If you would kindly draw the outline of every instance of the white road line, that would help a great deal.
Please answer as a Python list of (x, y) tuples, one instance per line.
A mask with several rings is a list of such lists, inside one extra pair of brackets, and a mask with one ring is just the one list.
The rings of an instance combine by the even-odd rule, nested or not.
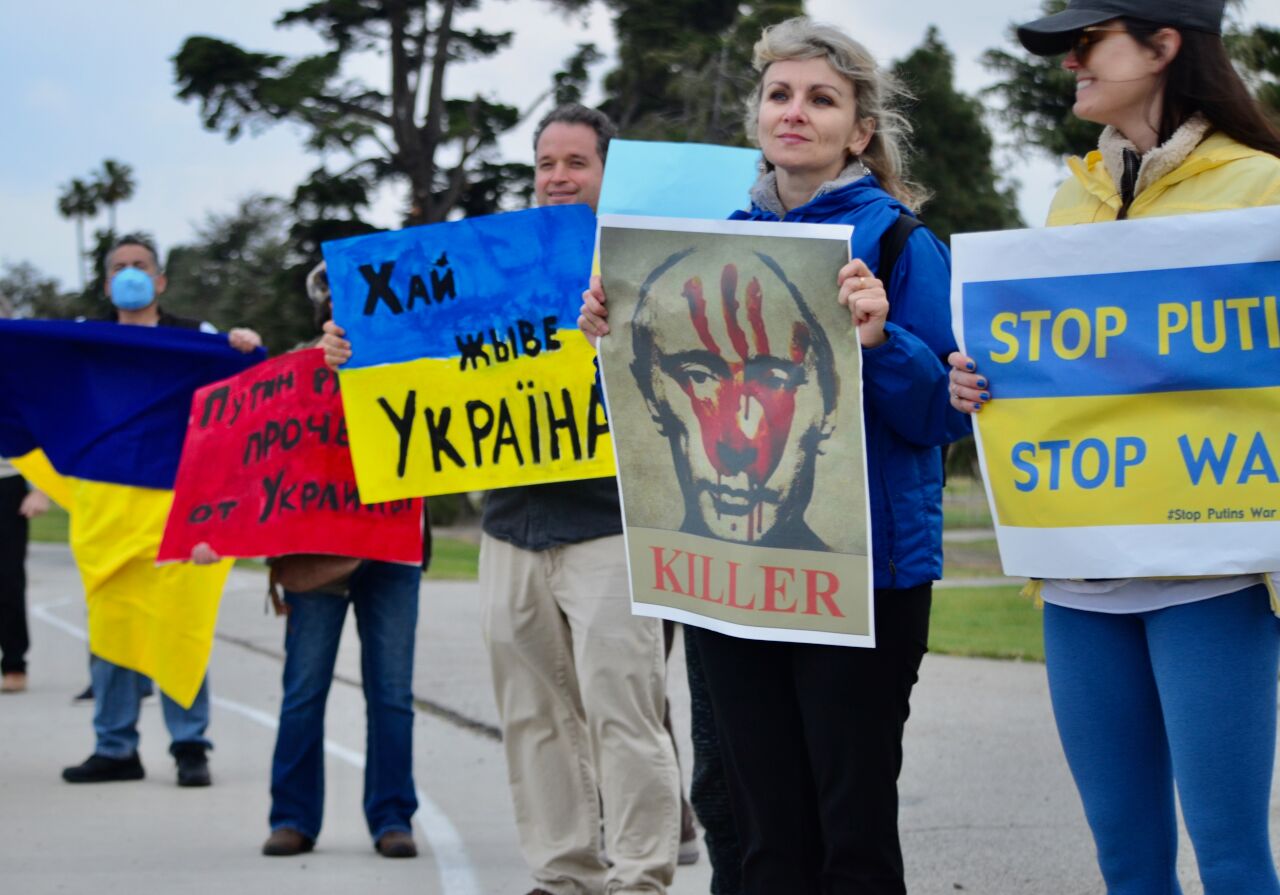
[(83, 642), (87, 642), (87, 633), (83, 628), (66, 621), (53, 614), (52, 610), (81, 600), (66, 599), (58, 601), (29, 605), (29, 610), (32, 615), (49, 625), (62, 631), (70, 636)]
[[(481, 890), (461, 835), (443, 810), (418, 788), (415, 792), (419, 805), (415, 820), (435, 858), (443, 895), (480, 895)], [(34, 617), (80, 641), (88, 642), (85, 629), (54, 615), (53, 609), (81, 601), (70, 598), (62, 600), (30, 605), (29, 610)], [(214, 705), (242, 716), (270, 730), (278, 729), (278, 721), (275, 716), (227, 698), (215, 695), (210, 699)], [(365, 767), (365, 755), (326, 738), (324, 742), (325, 752), (359, 770)]]

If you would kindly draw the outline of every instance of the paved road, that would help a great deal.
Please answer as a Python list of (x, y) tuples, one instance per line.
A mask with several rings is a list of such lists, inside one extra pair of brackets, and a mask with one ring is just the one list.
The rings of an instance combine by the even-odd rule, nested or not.
[[(234, 572), (226, 595), (212, 662), (214, 783), (210, 790), (180, 790), (174, 785), (166, 738), (155, 699), (143, 711), (141, 753), (149, 775), (145, 782), (73, 787), (60, 782), (59, 769), (82, 759), (91, 751), (90, 707), (69, 701), (86, 681), (82, 594), (70, 557), (62, 546), (36, 545), (30, 562), (33, 645), (30, 692), (0, 701), (0, 892), (26, 893), (304, 895), (365, 891), (467, 895), (521, 895), (531, 887), (518, 852), (478, 623), (475, 585), (429, 583), (423, 590), (415, 691), (420, 703), (415, 740), (415, 768), (423, 806), (417, 818), (422, 859), (394, 862), (374, 855), (360, 813), (363, 713), (356, 637), (347, 631), (329, 704), (329, 755), (325, 827), (316, 852), (297, 859), (265, 859), (257, 851), (267, 831), (269, 763), (279, 702), (281, 621), (263, 614), (264, 576), (248, 571)], [(912, 893), (1008, 895), (1099, 895), (1102, 891), (1083, 820), (1054, 736), (1041, 665), (929, 656), (925, 662), (908, 730), (901, 813), (909, 883)], [(672, 895), (706, 893), (709, 872), (704, 860), (679, 871)], [(687, 693), (680, 672), (670, 686), (680, 733), (687, 725)], [(1195, 874), (1184, 842), (1184, 880)]]

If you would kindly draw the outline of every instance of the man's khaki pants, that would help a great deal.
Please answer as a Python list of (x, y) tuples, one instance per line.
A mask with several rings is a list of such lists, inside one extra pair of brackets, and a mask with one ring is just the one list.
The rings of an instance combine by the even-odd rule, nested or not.
[[(538, 885), (555, 895), (663, 893), (674, 877), (680, 827), (679, 774), (671, 738), (664, 728), (665, 664), (661, 622), (631, 615), (623, 537), (612, 536), (535, 552), (521, 549), (485, 535), (482, 542), (479, 575), (484, 604), (483, 619), (522, 852)], [(600, 851), (601, 804), (603, 812), (607, 865)]]

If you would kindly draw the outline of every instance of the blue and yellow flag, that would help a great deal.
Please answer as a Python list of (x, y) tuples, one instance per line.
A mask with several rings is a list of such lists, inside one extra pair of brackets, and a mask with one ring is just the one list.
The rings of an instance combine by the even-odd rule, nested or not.
[(262, 351), (246, 356), (229, 349), (225, 337), (189, 331), (86, 322), (0, 321), (0, 454), (13, 454), (15, 467), (71, 513), (71, 547), (81, 573), (88, 606), (90, 649), (95, 655), (153, 678), (164, 693), (188, 707), (198, 692), (207, 667), (219, 603), (231, 562), (202, 567), (180, 564), (158, 567), (155, 560), (173, 496), (171, 488), (181, 449), (192, 394), (197, 387), (243, 370), (262, 359)]
[(221, 594), (233, 563), (229, 559), (208, 567), (179, 563), (157, 566), (155, 561), (174, 492), (73, 480), (73, 507), (71, 519), (70, 542), (86, 591), (90, 648), (95, 655), (153, 678), (162, 691), (184, 706), (189, 706), (197, 695), (208, 664)]
[(230, 349), (225, 336), (180, 329), (130, 326), (104, 322), (0, 320), (0, 434), (0, 451), (19, 457), (38, 445), (61, 474), (102, 482), (166, 489), (172, 487), (180, 457), (191, 399), (196, 388), (243, 371), (266, 357), (262, 350), (246, 355)]
[(35, 449), (19, 457), (12, 458), (10, 462), (30, 484), (41, 491), (66, 511), (71, 512), (74, 496), (69, 480), (57, 473), (42, 450)]

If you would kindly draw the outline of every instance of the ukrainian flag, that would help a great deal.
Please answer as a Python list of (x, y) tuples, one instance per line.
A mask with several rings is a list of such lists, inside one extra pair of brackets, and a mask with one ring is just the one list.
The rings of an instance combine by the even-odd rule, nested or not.
[(186, 707), (193, 702), (207, 669), (219, 603), (232, 562), (201, 566), (155, 563), (173, 495), (172, 487), (180, 455), (192, 394), (198, 387), (240, 372), (263, 358), (262, 351), (246, 357), (230, 349), (224, 337), (195, 332), (104, 324), (39, 321), (0, 321), (0, 356), (7, 358), (0, 370), (0, 455), (15, 455), (14, 466), (71, 514), (71, 545), (86, 591), (91, 653), (151, 677), (166, 694)]
[(10, 462), (29, 483), (41, 491), (66, 511), (70, 512), (74, 496), (68, 481), (57, 473), (42, 450), (35, 449), (19, 457), (12, 458)]

